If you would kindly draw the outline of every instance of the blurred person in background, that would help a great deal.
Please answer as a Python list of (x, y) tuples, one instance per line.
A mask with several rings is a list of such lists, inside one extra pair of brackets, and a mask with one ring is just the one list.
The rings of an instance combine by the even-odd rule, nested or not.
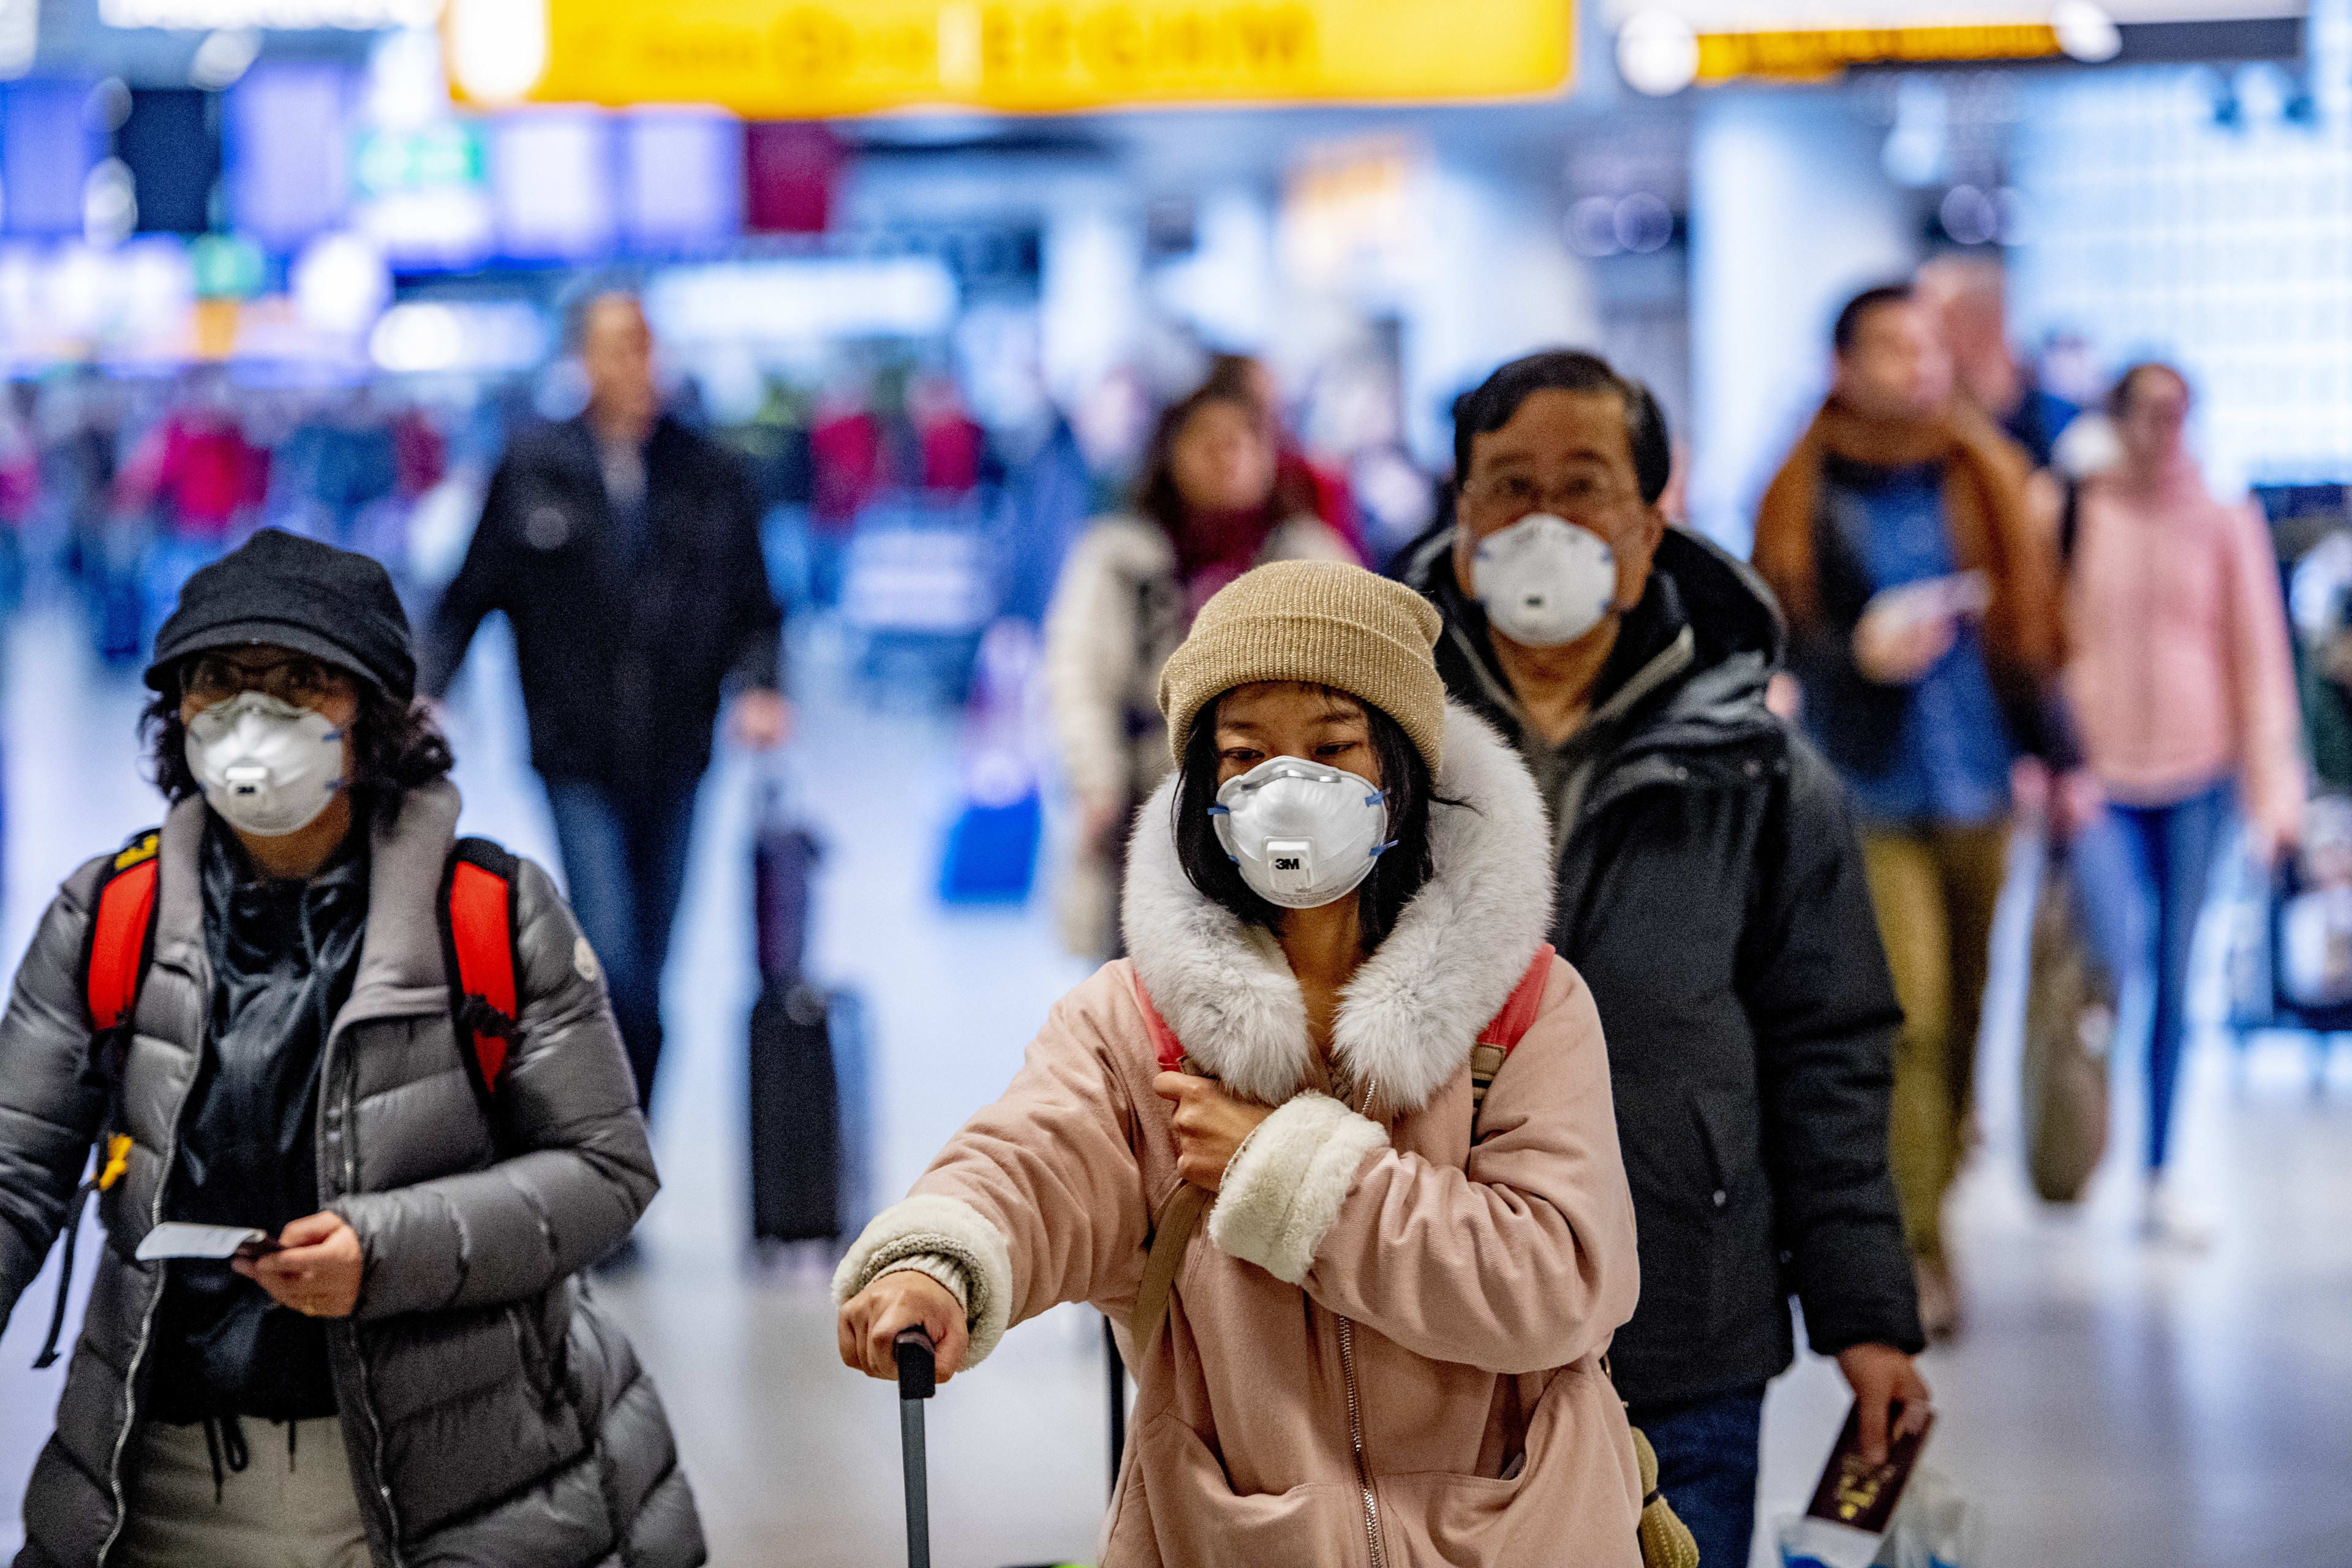
[(12, 615), (21, 603), (31, 556), (28, 535), (34, 525), (41, 494), (41, 455), (29, 421), (36, 404), (30, 384), (11, 382), (0, 397), (0, 615)]
[(270, 452), (248, 439), (240, 415), (237, 392), (219, 367), (208, 367), (192, 374), (182, 384), (171, 410), (136, 446), (117, 476), (115, 507), (121, 521), (133, 526), (159, 512), (160, 535), (145, 556), (141, 570), (143, 613), (142, 645), (146, 647), (191, 574), (225, 552), (268, 493)]
[(1369, 557), (1346, 476), (1322, 468), (1309, 459), (1286, 423), (1278, 387), (1271, 369), (1263, 360), (1252, 355), (1223, 353), (1213, 356), (1203, 386), (1248, 401), (1259, 410), (1276, 454), (1276, 485), (1292, 494), (1313, 497), (1314, 513), (1348, 543), (1360, 561)]
[(909, 384), (907, 399), (915, 447), (918, 487), (929, 495), (943, 498), (961, 498), (979, 487), (989, 457), (987, 431), (970, 413), (953, 377), (934, 371), (917, 374)]
[(394, 494), (404, 501), (414, 502), (446, 477), (450, 465), (449, 440), (423, 405), (412, 396), (395, 399), (388, 418), (388, 429), (394, 444)]
[(1615, 1385), (1660, 1457), (1659, 1487), (1697, 1539), (1703, 1563), (1746, 1563), (1754, 1521), (1765, 1385), (1794, 1359), (1790, 1294), (1800, 1300), (1811, 1348), (1834, 1359), (1856, 1395), (1865, 1446), (1881, 1452), (1896, 1420), (1923, 1414), (1930, 1396), (1910, 1359), (1924, 1344), (1887, 1155), (1891, 1040), (1900, 1019), (1840, 782), (1821, 756), (1763, 703), (1784, 639), (1779, 617), (1754, 574), (1695, 534), (1667, 525), (1660, 507), (1672, 464), (1665, 424), (1649, 391), (1591, 354), (1555, 350), (1507, 363), (1456, 406), (1456, 466), (1463, 479), (1454, 530), (1421, 546), (1407, 575), (1444, 616), (1436, 660), (1452, 695), (1514, 741), (1551, 813), (1547, 860), (1556, 883), (1550, 941), (1590, 986), (1607, 1037), (1611, 1088), (1638, 1222), (1643, 1290), (1611, 1350)]
[(2085, 755), (2126, 845), (2126, 880), (2087, 887), (2086, 894), (2123, 912), (2145, 946), (2132, 957), (2153, 965), (2153, 1004), (2148, 1047), (2145, 1229), (2153, 1238), (2199, 1241), (2206, 1227), (2164, 1181), (2175, 1092), (2187, 1037), (2189, 955), (2211, 868), (2236, 805), (2244, 808), (2251, 858), (2265, 870), (2295, 844), (2305, 790), (2292, 660), (2273, 547), (2258, 506), (2217, 501), (2183, 439), (2192, 391), (2175, 367), (2142, 363), (2116, 381), (2107, 407), (2122, 449), (2120, 462), (2080, 484), (2061, 530), (2067, 558), (2068, 697)]
[(2054, 721), (2062, 616), (2054, 548), (2027, 501), (2031, 458), (1955, 391), (1951, 363), (1933, 313), (1908, 286), (1886, 286), (1861, 293), (1836, 318), (1831, 395), (1766, 492), (1756, 528), (1753, 561), (1785, 608), (1806, 729), (1845, 780), (1859, 823), (1869, 883), (1904, 1019), (1895, 1055), (1892, 1115), (1892, 1168), (1918, 1275), (1921, 1315), (1932, 1338), (1957, 1331), (1960, 1310), (1942, 1229), (1943, 1204), (1964, 1153), (1992, 919), (2005, 872), (2012, 761), (2063, 752), (2063, 726)]
[(839, 601), (849, 541), (861, 514), (880, 492), (884, 483), (884, 433), (882, 422), (868, 405), (869, 389), (862, 378), (844, 377), (826, 388), (818, 399), (809, 434), (813, 489), (810, 505), (811, 597), (817, 605), (830, 607)]
[(1259, 563), (1291, 559), (1356, 560), (1349, 544), (1316, 517), (1312, 491), (1280, 477), (1276, 447), (1262, 406), (1247, 395), (1213, 382), (1167, 409), (1156, 425), (1131, 512), (1097, 519), (1066, 558), (1045, 622), (1045, 675), (1064, 772), (1078, 810), (1077, 840), (1059, 892), (1061, 932), (1073, 953), (1097, 959), (1118, 952), (1118, 891), (1129, 819), (1168, 771), (1166, 735), (1155, 705), (1160, 672), (1209, 596)]
[(424, 647), (422, 689), (444, 697), (484, 616), (503, 611), (514, 632), (533, 763), (547, 789), (572, 904), (600, 957), (641, 1100), (650, 1112), (662, 1038), (661, 979), (685, 876), (697, 789), (712, 756), (714, 720), (731, 691), (730, 731), (747, 748), (772, 749), (786, 739), (792, 713), (781, 689), (781, 611), (771, 590), (761, 547), (758, 506), (740, 460), (664, 414), (656, 385), (652, 332), (635, 296), (608, 291), (581, 307), (576, 340), (591, 397), (582, 416), (520, 436), (497, 468), (463, 564), (440, 601)]
[(1949, 256), (1928, 264), (1921, 272), (1920, 292), (1937, 309), (1959, 389), (2042, 469), (2053, 468), (2057, 444), (2080, 410), (2075, 404), (2046, 389), (2033, 369), (2017, 357), (2007, 331), (2004, 270), (2000, 261)]
[(394, 494), (398, 479), (397, 454), (388, 424), (368, 388), (362, 387), (331, 392), (316, 400), (277, 451), (271, 471), (270, 512), (278, 525), (346, 547), (360, 548), (355, 525), (364, 508)]
[[(887, 1378), (900, 1330), (925, 1330), (945, 1376), (980, 1364), (1009, 1329), (1063, 1301), (1089, 1301), (1112, 1317), (1139, 1387), (1136, 1419), (1098, 1551), (1106, 1568), (1175, 1563), (1635, 1564), (1643, 1485), (1624, 1413), (1599, 1363), (1637, 1296), (1634, 1219), (1610, 1105), (1607, 1052), (1591, 994), (1548, 946), (1544, 813), (1522, 765), (1487, 726), (1447, 701), (1431, 654), (1440, 618), (1417, 595), (1349, 563), (1291, 561), (1250, 571), (1211, 599), (1157, 685), (1175, 772), (1138, 817), (1126, 904), (1131, 963), (1111, 963), (1056, 1005), (1005, 1094), (950, 1141), (908, 1197), (869, 1225), (835, 1275), (843, 1362)], [(1481, 1063), (1474, 1047), (1506, 1011), (1519, 1021), (1516, 1047)], [(1174, 1236), (1172, 1288), (1152, 1287), (1153, 1235)]]
[[(510, 889), (515, 994), (504, 1068), (478, 1091), (473, 1042), (454, 1025), (441, 921), (459, 809), (448, 747), (415, 696), (408, 625), (387, 574), (373, 561), (275, 530), (192, 576), (159, 639), (143, 722), (152, 775), (172, 805), (162, 829), (78, 869), (43, 916), (0, 1026), (0, 1322), (82, 1215), (76, 1186), (95, 1142), (103, 1250), (56, 1420), (26, 1492), (24, 1568), (390, 1568), (397, 1563), (694, 1564), (704, 1558), (698, 1524), (661, 1405), (621, 1332), (580, 1292), (575, 1274), (621, 1241), (658, 1186), (641, 1114), (592, 952), (546, 873), (517, 861)], [(228, 1258), (131, 1261), (159, 1221), (252, 1228), (278, 1248)], [(152, 862), (150, 926), (121, 928), (104, 954), (95, 930), (108, 873)], [(93, 965), (134, 955), (135, 1031), (92, 1033)]]
[(121, 453), (121, 399), (116, 387), (92, 368), (85, 366), (54, 375), (43, 384), (37, 416), (44, 498), (56, 511), (63, 532), (65, 566), (84, 596), (94, 645), (102, 658), (116, 665), (138, 656), (140, 626), (135, 548), (122, 548), (131, 529), (117, 527), (112, 500)]

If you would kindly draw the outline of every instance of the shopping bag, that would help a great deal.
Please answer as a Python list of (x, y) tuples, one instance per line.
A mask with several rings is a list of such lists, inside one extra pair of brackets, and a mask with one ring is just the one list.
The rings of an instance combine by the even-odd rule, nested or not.
[(2339, 1007), (2352, 1001), (2352, 889), (2326, 888), (2294, 895), (2284, 900), (2280, 912), (2279, 985), (2289, 1004), (2301, 1010)]
[(2079, 1202), (2104, 1154), (2108, 1131), (2108, 1057), (2116, 1017), (2116, 980), (2086, 941), (2079, 886), (2063, 846), (2053, 846), (2046, 856), (2033, 917), (2023, 1054), (2022, 1110), (2029, 1173), (2035, 1190), (2046, 1202)]
[(1985, 1568), (1983, 1510), (1965, 1497), (1945, 1474), (1924, 1467), (1916, 1471), (1897, 1510), (1873, 1568)]
[(2300, 840), (2290, 862), (2282, 868), (2276, 935), (2277, 953), (2274, 982), (2283, 1003), (2323, 1026), (2336, 1026), (2339, 1011), (2352, 1002), (2352, 799), (2323, 793), (2306, 805)]
[(2227, 1006), (2227, 1026), (2238, 1035), (2281, 1026), (2281, 1003), (2273, 958), (2274, 917), (2284, 883), (2284, 868), (2275, 877), (2240, 856), (2230, 868), (2235, 873), (2226, 891), (2223, 912), (2223, 978)]

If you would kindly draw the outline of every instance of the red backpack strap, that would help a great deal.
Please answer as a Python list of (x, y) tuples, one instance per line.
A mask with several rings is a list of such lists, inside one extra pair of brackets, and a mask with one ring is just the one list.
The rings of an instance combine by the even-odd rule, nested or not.
[(511, 1042), (519, 1037), (519, 1004), (514, 945), (517, 858), (490, 840), (467, 837), (454, 846), (445, 873), (440, 920), (452, 1011), (467, 1074), (487, 1111), (491, 1107), (507, 1063)]
[(93, 1193), (110, 1190), (126, 1171), (134, 1141), (125, 1130), (121, 1082), (135, 1004), (152, 946), (159, 866), (160, 832), (152, 829), (135, 836), (103, 867), (82, 956), (83, 994), (90, 1024), (88, 1072), (105, 1085), (108, 1103), (99, 1142), (97, 1170), (73, 1194), (62, 1227), (63, 1247), (53, 1313), (33, 1367), (42, 1370), (57, 1362), (84, 1205)]
[(1131, 971), (1135, 996), (1143, 1015), (1160, 1068), (1165, 1071), (1187, 1071), (1184, 1048), (1175, 1033), (1158, 1010), (1139, 973)]
[[(1208, 1193), (1189, 1183), (1180, 1182), (1153, 1216), (1145, 1268), (1129, 1315), (1130, 1341), (1134, 1355), (1144, 1356), (1167, 1317), (1178, 1273), (1192, 1238), (1207, 1206)], [(1134, 994), (1142, 1013), (1159, 1067), (1165, 1071), (1197, 1073), (1176, 1034), (1158, 1010), (1140, 974), (1131, 970)]]
[(1480, 1036), (1472, 1051), (1474, 1140), (1477, 1118), (1491, 1083), (1510, 1052), (1520, 1043), (1538, 1017), (1556, 953), (1553, 947), (1547, 943), (1539, 948), (1507, 1000)]
[(107, 865), (98, 889), (83, 968), (85, 997), (94, 1037), (108, 1033), (128, 1019), (135, 1004), (150, 952), (155, 914), (161, 834), (152, 830), (133, 837)]

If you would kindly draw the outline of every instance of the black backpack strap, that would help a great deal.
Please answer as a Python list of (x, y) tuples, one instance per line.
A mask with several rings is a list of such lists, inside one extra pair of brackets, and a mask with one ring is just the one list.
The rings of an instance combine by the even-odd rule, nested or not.
[(488, 838), (465, 838), (454, 846), (446, 867), (436, 912), (450, 994), (450, 1010), (466, 1073), (496, 1137), (503, 1142), (504, 1122), (498, 1098), (511, 1044), (520, 1037), (519, 968), (514, 945), (519, 859)]
[(2063, 572), (2071, 567), (2079, 531), (2081, 500), (2081, 480), (2067, 477), (2063, 481), (2063, 496), (2058, 532), (2059, 561)]

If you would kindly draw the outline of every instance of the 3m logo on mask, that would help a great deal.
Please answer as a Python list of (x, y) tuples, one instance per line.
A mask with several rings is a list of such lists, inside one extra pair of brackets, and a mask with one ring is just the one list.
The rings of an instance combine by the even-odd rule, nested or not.
[(1301, 840), (1283, 841), (1269, 841), (1265, 847), (1268, 868), (1275, 888), (1286, 895), (1296, 895), (1309, 892), (1314, 885), (1312, 843)]

